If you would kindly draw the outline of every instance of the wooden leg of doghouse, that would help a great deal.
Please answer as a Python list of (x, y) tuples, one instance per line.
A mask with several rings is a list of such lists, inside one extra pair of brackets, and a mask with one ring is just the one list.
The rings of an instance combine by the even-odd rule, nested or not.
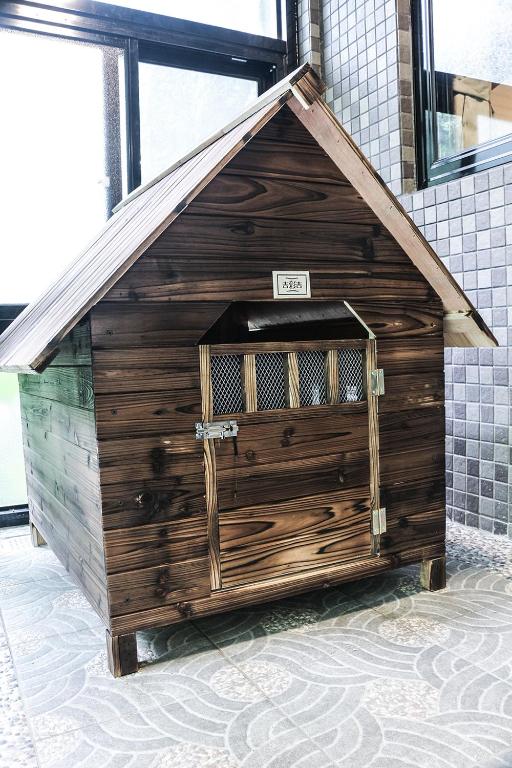
[(46, 544), (46, 542), (39, 532), (34, 524), (30, 521), (29, 525), (31, 540), (33, 546), (38, 547)]
[(422, 561), (420, 571), (420, 582), (422, 587), (430, 591), (434, 591), (442, 589), (446, 586), (446, 560), (445, 555), (441, 557), (435, 558)]
[(132, 633), (124, 635), (112, 635), (107, 628), (106, 633), (108, 664), (110, 671), (114, 677), (119, 677), (137, 672), (138, 666), (136, 638), (136, 634)]

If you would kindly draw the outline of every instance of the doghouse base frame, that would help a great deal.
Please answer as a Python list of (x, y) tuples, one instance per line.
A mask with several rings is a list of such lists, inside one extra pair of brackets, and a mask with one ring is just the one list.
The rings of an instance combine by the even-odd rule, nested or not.
[[(325, 589), (339, 584), (373, 576), (398, 567), (420, 563), (420, 586), (430, 591), (436, 591), (446, 587), (446, 563), (444, 542), (430, 546), (413, 549), (397, 554), (373, 556), (329, 568), (323, 568), (281, 579), (222, 589), (212, 592), (210, 596), (162, 607), (160, 619), (155, 623), (153, 610), (151, 619), (145, 621), (144, 612), (140, 612), (130, 618), (134, 620), (127, 624), (128, 616), (113, 618), (111, 627), (106, 629), (107, 654), (109, 668), (114, 678), (134, 673), (138, 671), (136, 632), (182, 622), (187, 620), (238, 609), (244, 606), (276, 600), (321, 588)], [(34, 524), (30, 523), (33, 546), (40, 546), (44, 541)]]

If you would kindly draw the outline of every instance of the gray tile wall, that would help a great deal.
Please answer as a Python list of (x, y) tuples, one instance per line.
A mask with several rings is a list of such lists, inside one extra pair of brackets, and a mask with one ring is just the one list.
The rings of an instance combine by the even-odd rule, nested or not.
[[(509, 382), (512, 370), (512, 164), (457, 181), (410, 194), (415, 187), (412, 106), (410, 16), (407, 0), (320, 0), (322, 73), (327, 85), (326, 99), (342, 123), (395, 194), (402, 195), (400, 200), (493, 330), (501, 346), (497, 349), (450, 349), (446, 350), (447, 464), (447, 508), (449, 517), (463, 523), (512, 537), (511, 400)], [(303, 23), (303, 34), (307, 37), (307, 24)]]
[(512, 537), (511, 398), (512, 332), (512, 206), (506, 203), (512, 201), (512, 164), (401, 197), (401, 201), (490, 327), (501, 345), (496, 349), (446, 349), (447, 471), (447, 511), (451, 519)]

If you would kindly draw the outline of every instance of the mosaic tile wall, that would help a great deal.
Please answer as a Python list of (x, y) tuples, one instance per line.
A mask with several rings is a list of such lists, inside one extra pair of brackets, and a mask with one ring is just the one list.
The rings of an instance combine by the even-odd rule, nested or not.
[(401, 201), (495, 334), (500, 344), (499, 349), (446, 349), (447, 473), (447, 507), (449, 517), (460, 522), (512, 537), (512, 476), (510, 439), (511, 413), (512, 314), (512, 164), (402, 197)]
[[(320, 46), (322, 57), (322, 74), (327, 85), (326, 99), (340, 120), (396, 195), (401, 195), (402, 202), (493, 330), (501, 345), (499, 349), (466, 350), (460, 349), (446, 350), (447, 403), (447, 507), (449, 517), (463, 523), (512, 537), (511, 403), (509, 380), (512, 356), (512, 165), (475, 175), (462, 180), (415, 193), (414, 144), (411, 69), (410, 16), (408, 0), (318, 0), (320, 4)], [(307, 38), (307, 2), (302, 2), (302, 36)], [(315, 42), (302, 40), (303, 59), (307, 59)]]

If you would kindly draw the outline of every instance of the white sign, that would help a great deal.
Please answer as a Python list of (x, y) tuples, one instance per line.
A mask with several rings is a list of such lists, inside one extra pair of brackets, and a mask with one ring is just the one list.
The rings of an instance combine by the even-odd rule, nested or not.
[(273, 294), (275, 299), (283, 298), (304, 297), (311, 298), (310, 279), (309, 271), (284, 272), (278, 271), (273, 271)]

